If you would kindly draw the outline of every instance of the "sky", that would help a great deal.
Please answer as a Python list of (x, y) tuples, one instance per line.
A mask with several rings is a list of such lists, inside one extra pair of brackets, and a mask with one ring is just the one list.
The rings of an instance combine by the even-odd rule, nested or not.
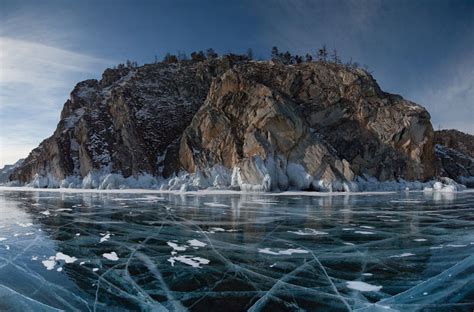
[(366, 64), (383, 90), (400, 95), (426, 107), (432, 116), (433, 127), (446, 129), (455, 128), (474, 135), (474, 1), (402, 0), (383, 1), (301, 0), (216, 1), (196, 0), (155, 1), (139, 0), (0, 0), (0, 167), (24, 157), (44, 139), (52, 134), (57, 125), (62, 107), (76, 83), (82, 80), (100, 77), (105, 69), (129, 59), (140, 64), (154, 62), (155, 56), (160, 59), (168, 52), (191, 52), (212, 47), (219, 53), (243, 53), (251, 47), (256, 58), (269, 59), (271, 47), (276, 45), (281, 50), (299, 54), (314, 53), (324, 44), (330, 49), (337, 49), (343, 60), (354, 60), (361, 64)]

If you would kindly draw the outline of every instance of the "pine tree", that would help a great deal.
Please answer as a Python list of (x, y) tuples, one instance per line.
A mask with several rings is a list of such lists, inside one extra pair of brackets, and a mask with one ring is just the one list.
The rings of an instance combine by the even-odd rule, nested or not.
[(198, 51), (200, 52), (192, 52), (191, 55), (191, 60), (195, 62), (201, 62), (205, 60), (206, 58), (203, 51)]
[(277, 47), (275, 46), (274, 46), (271, 51), (271, 58), (273, 62), (281, 62), (281, 56)]
[(174, 55), (173, 55), (168, 52), (165, 56), (163, 62), (168, 63), (176, 63), (178, 62), (178, 58)]
[(208, 48), (210, 49), (207, 49), (206, 54), (207, 59), (213, 59), (218, 57), (218, 55), (212, 48)]
[(318, 59), (321, 61), (326, 62), (327, 60), (328, 53), (325, 45), (324, 44), (322, 48), (318, 50)]
[(281, 57), (281, 62), (286, 65), (291, 64), (292, 57), (289, 51), (286, 51)]

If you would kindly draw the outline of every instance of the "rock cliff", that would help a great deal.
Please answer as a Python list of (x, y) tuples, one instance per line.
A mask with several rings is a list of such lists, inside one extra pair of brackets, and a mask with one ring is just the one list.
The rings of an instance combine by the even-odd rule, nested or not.
[(435, 131), (435, 149), (438, 162), (439, 171), (439, 175), (449, 177), (460, 183), (465, 184), (470, 187), (474, 186), (474, 136), (455, 130), (442, 130), (440, 131)]
[(0, 170), (0, 183), (6, 183), (10, 181), (10, 176), (14, 171), (17, 167), (18, 167), (23, 163), (24, 159), (21, 159), (11, 165), (6, 165), (2, 168)]
[(309, 63), (287, 66), (263, 62), (238, 65), (213, 81), (205, 103), (196, 114), (183, 135), (179, 154), (181, 164), (186, 171), (193, 172), (217, 164), (239, 169), (234, 176), (243, 185), (262, 185), (263, 189), (284, 190), (290, 187), (301, 189), (341, 190), (348, 188), (343, 182), (351, 182), (355, 176), (368, 175), (383, 181), (403, 178), (409, 180), (427, 180), (435, 175), (435, 160), (433, 146), (433, 132), (428, 112), (423, 108), (398, 96), (382, 92), (373, 78), (366, 71), (349, 69), (342, 65), (323, 63)]
[(348, 190), (357, 176), (374, 177), (381, 181), (402, 179), (423, 181), (435, 177), (436, 171), (434, 137), (429, 114), (424, 108), (393, 94), (383, 92), (371, 75), (365, 71), (331, 63), (319, 62), (288, 65), (251, 61), (243, 57), (233, 55), (199, 62), (187, 61), (171, 64), (163, 63), (149, 64), (136, 68), (107, 69), (100, 81), (89, 80), (79, 83), (64, 106), (57, 129), (51, 137), (43, 141), (13, 173), (10, 178), (25, 183), (34, 180), (41, 181), (37, 186), (68, 186), (77, 185), (77, 180), (90, 181), (82, 187), (98, 187), (98, 181), (89, 178), (95, 172), (116, 173), (126, 178), (144, 175), (168, 177), (183, 170), (206, 178), (211, 168), (230, 171), (224, 182), (246, 189), (272, 190), (301, 189), (326, 190)]
[(28, 182), (39, 176), (45, 177), (39, 185), (53, 186), (67, 177), (85, 177), (93, 171), (117, 172), (126, 177), (145, 173), (166, 176), (178, 169), (175, 162), (177, 141), (206, 97), (212, 78), (224, 72), (242, 58), (233, 56), (229, 56), (221, 59), (202, 62), (185, 61), (178, 64), (169, 64), (165, 63), (149, 64), (136, 68), (107, 69), (100, 80), (87, 80), (77, 84), (63, 108), (60, 121), (53, 135), (41, 143), (39, 147), (33, 150), (21, 166), (11, 175), (11, 179), (23, 182)]

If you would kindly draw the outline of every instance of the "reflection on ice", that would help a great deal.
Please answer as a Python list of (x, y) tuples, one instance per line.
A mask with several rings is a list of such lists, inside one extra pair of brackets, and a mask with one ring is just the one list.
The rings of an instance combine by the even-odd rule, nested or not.
[(433, 192), (322, 196), (306, 196), (302, 194), (157, 194), (26, 192), (0, 191), (0, 310), (37, 311), (76, 310), (86, 311), (169, 310), (207, 311), (211, 310), (250, 311), (284, 310), (353, 311), (471, 311), (474, 307), (474, 193), (467, 192), (446, 194)]

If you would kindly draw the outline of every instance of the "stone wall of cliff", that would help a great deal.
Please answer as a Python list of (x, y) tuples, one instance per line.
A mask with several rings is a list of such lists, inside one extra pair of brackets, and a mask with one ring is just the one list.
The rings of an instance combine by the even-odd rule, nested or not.
[(176, 155), (172, 154), (182, 132), (189, 124), (195, 113), (205, 100), (212, 78), (223, 73), (237, 62), (242, 61), (241, 57), (229, 56), (224, 58), (200, 62), (185, 61), (178, 64), (169, 64), (165, 63), (149, 64), (136, 68), (106, 69), (101, 80), (87, 80), (77, 84), (64, 106), (59, 124), (53, 135), (41, 143), (39, 147), (33, 150), (20, 167), (13, 172), (10, 179), (25, 182), (31, 181), (35, 175), (49, 176), (61, 180), (69, 176), (85, 177), (91, 171), (109, 171), (119, 173), (126, 177), (146, 173), (153, 175), (168, 175), (177, 170)]
[(265, 189), (284, 190), (290, 187), (302, 189), (324, 189), (325, 183), (339, 182), (337, 189), (344, 189), (344, 183), (353, 181), (356, 176), (372, 176), (382, 181), (399, 179), (414, 180), (428, 180), (436, 175), (436, 164), (433, 133), (428, 112), (422, 107), (395, 95), (383, 92), (371, 75), (362, 70), (331, 63), (320, 62), (285, 65), (263, 62), (249, 61), (244, 57), (227, 56), (200, 62), (186, 61), (175, 64), (157, 63), (134, 68), (110, 69), (105, 71), (101, 80), (89, 80), (79, 83), (64, 106), (57, 129), (51, 137), (43, 141), (13, 173), (10, 178), (25, 183), (37, 176), (49, 176), (59, 181), (71, 176), (82, 178), (95, 171), (116, 172), (126, 177), (144, 174), (167, 177), (180, 171), (199, 172), (219, 164), (231, 170), (237, 169), (233, 179), (239, 179), (241, 185), (266, 185)]
[[(192, 172), (217, 164), (222, 164), (228, 168), (239, 167), (242, 183), (261, 183), (265, 176), (256, 164), (255, 158), (270, 161), (275, 170), (268, 170), (272, 181), (279, 181), (270, 188), (284, 190), (290, 185), (297, 188), (319, 189), (322, 182), (351, 181), (358, 175), (368, 175), (383, 181), (403, 178), (409, 180), (427, 180), (435, 175), (435, 159), (433, 145), (433, 132), (428, 112), (422, 107), (395, 95), (382, 92), (373, 78), (366, 71), (350, 69), (342, 65), (323, 63), (307, 63), (289, 66), (263, 62), (240, 64), (214, 80), (205, 103), (196, 114), (191, 124), (184, 133), (180, 149), (180, 161), (185, 170)], [(295, 166), (308, 177), (302, 185), (301, 179), (293, 179)]]
[(455, 130), (442, 130), (440, 131), (435, 131), (435, 148), (437, 159), (437, 163), (439, 170), (439, 175), (449, 177), (469, 186), (474, 186), (474, 179), (472, 178), (474, 175), (474, 136)]

